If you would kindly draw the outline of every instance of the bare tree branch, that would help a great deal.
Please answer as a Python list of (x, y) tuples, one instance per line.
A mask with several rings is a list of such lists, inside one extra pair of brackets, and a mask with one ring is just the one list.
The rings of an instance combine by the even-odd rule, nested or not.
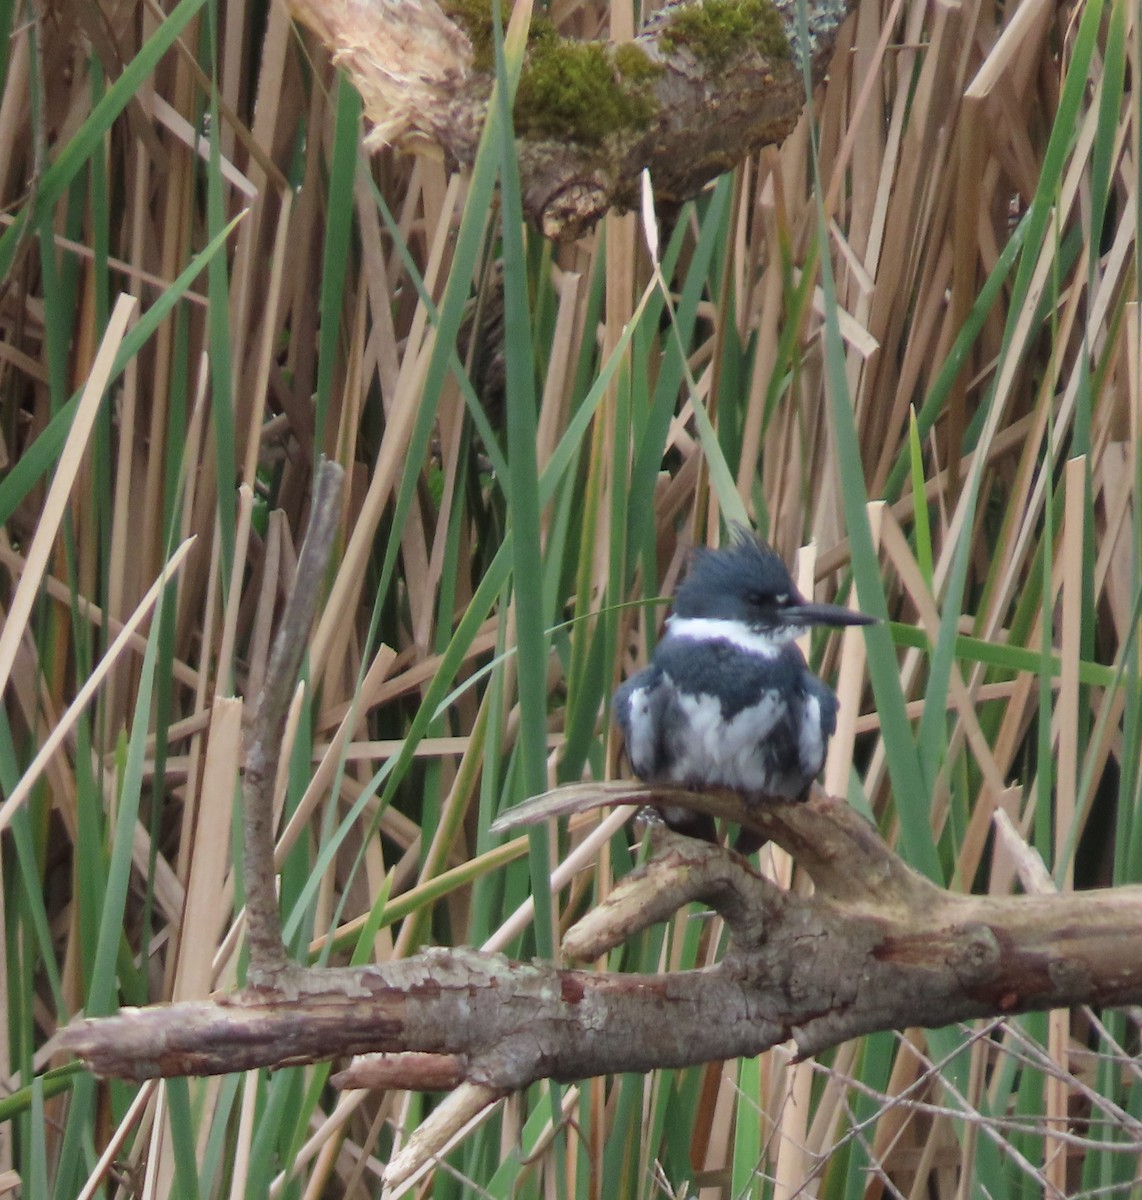
[(295, 581), (273, 645), (263, 688), (258, 697), (248, 742), (242, 788), (245, 880), (247, 891), (247, 938), (250, 954), (248, 977), (251, 986), (272, 986), (289, 964), (283, 941), (274, 870), (273, 792), (290, 698), (306, 646), (341, 511), (343, 469), (337, 464), (324, 460), (315, 476), (310, 518), (298, 561)]
[[(806, 805), (778, 803), (750, 808), (737, 796), (622, 784), (564, 789), (544, 799), (563, 809), (638, 801), (677, 805), (682, 800), (714, 815), (743, 817), (797, 855), (815, 879), (815, 893), (805, 897), (783, 892), (731, 852), (673, 836), (626, 886), (653, 907), (661, 881), (681, 900), (698, 897), (724, 915), (732, 939), (724, 961), (711, 968), (663, 975), (619, 975), (521, 963), (466, 949), (434, 949), (403, 962), (353, 969), (295, 972), (280, 989), (243, 992), (215, 1003), (187, 1003), (130, 1012), (76, 1026), (63, 1035), (64, 1044), (102, 1074), (132, 1078), (225, 1072), (303, 1062), (371, 1051), (451, 1056), (443, 1069), (493, 1092), (520, 1088), (540, 1078), (571, 1079), (753, 1055), (792, 1038), (804, 1056), (870, 1031), (917, 1025), (939, 1026), (972, 1018), (1081, 1004), (1116, 1005), (1142, 1001), (1142, 957), (1136, 932), (1142, 919), (1142, 886), (1055, 896), (975, 897), (946, 892), (909, 870), (845, 802), (819, 794)], [(398, 1058), (392, 1065), (391, 1086), (425, 1086), (425, 1062)], [(677, 879), (689, 871), (696, 884), (679, 889)]]

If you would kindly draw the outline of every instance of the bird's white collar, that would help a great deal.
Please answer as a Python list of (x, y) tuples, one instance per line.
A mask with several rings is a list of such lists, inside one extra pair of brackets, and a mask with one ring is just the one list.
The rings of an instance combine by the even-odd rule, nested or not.
[(666, 621), (670, 636), (698, 641), (725, 641), (749, 653), (775, 658), (784, 646), (795, 637), (797, 631), (790, 629), (788, 636), (783, 636), (784, 628), (762, 633), (752, 629), (742, 621), (724, 618), (684, 617), (673, 615)]

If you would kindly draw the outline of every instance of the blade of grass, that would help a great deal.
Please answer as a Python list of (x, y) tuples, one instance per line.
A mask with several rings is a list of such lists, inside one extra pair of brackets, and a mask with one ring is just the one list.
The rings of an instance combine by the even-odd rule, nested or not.
[[(143, 778), (143, 763), (146, 749), (162, 610), (168, 592), (164, 586), (160, 591), (156, 613), (148, 640), (141, 671), (125, 766), (120, 785), (116, 818), (113, 830), (97, 942), (94, 948), (90, 982), (85, 1010), (88, 1017), (105, 1015), (113, 1009), (116, 967), (120, 945), (124, 932), (124, 913), (131, 875), (135, 827), (137, 823)], [(172, 582), (170, 575), (164, 571), (164, 583)]]
[[(845, 370), (845, 358), (837, 314), (838, 305), (827, 241), (828, 224), (824, 210), (809, 64), (806, 57), (803, 66), (811, 133), (811, 154), (817, 213), (817, 236), (822, 289), (825, 297), (825, 364), (826, 388), (837, 450), (845, 515), (852, 551), (853, 573), (862, 610), (883, 622), (865, 627), (869, 671), (881, 723), (883, 738), (905, 853), (911, 864), (937, 882), (943, 882), (943, 869), (935, 849), (929, 817), (930, 798), (907, 715), (895, 655), (886, 625), (888, 610), (869, 518), (861, 452)], [(809, 46), (806, 0), (797, 0), (797, 20), (802, 46)]]
[(41, 745), (34, 759), (0, 808), (0, 831), (7, 827), (16, 811), (25, 800), (51, 758), (95, 695), (104, 679), (134, 635), (135, 631), (159, 600), (161, 592), (178, 571), (194, 543), (190, 540), (184, 543), (170, 559), (162, 576), (153, 584), (122, 628), (105, 656), (87, 678), (71, 704)]
[[(57, 458), (64, 443), (84, 393), (84, 389), (77, 392), (51, 420), (33, 444), (25, 449), (16, 463), (0, 483), (0, 524), (5, 524)], [(135, 323), (122, 339), (107, 379), (108, 386), (115, 381), (128, 363), (141, 349), (202, 270), (224, 245), (229, 235), (241, 219), (240, 214), (214, 236), (178, 276), (174, 282)]]
[(34, 224), (49, 213), (87, 161), (99, 150), (102, 140), (114, 121), (135, 96), (142, 84), (204, 4), (206, 0), (180, 0), (151, 37), (125, 67), (119, 78), (107, 89), (102, 98), (41, 178), (30, 209), (27, 205), (0, 238), (0, 280), (8, 275), (26, 223), (30, 220)]
[(76, 409), (61, 456), (60, 465), (44, 503), (26, 559), (25, 568), (15, 589), (0, 636), (0, 694), (6, 690), (20, 641), (27, 623), (79, 470), (97, 412), (113, 374), (113, 365), (135, 305), (134, 298), (125, 295), (120, 297)]
[(319, 298), (320, 334), (314, 426), (314, 454), (332, 453), (331, 440), (336, 431), (327, 429), (327, 415), (341, 325), (341, 312), (347, 267), (350, 257), (353, 223), (353, 181), (357, 170), (361, 104), (359, 96), (343, 74), (338, 74), (332, 152), (328, 188), (328, 196)]
[[(519, 20), (520, 12), (529, 13), (530, 4), (521, 4), (513, 11), (513, 31), (506, 46), (496, 31), (498, 128), (501, 185), (508, 454), (511, 476), (508, 495), (512, 526), (513, 601), (519, 654), (517, 670), (521, 725), (519, 739), (523, 788), (528, 795), (538, 794), (546, 785), (547, 664), (549, 655), (540, 585), (543, 575), (540, 529), (539, 477), (536, 456), (537, 420), (522, 208), (511, 107), (522, 64), (526, 18)], [(546, 827), (538, 826), (529, 832), (536, 913), (535, 927), (538, 953), (546, 959), (555, 956), (555, 940), (550, 899), (546, 883), (549, 870), (549, 848)], [(498, 27), (498, 1), (492, 6)]]

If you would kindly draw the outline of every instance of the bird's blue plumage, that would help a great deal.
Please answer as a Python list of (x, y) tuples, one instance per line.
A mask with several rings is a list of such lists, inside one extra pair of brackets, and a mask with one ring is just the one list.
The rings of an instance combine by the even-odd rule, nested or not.
[(674, 612), (647, 668), (628, 679), (615, 693), (613, 709), (634, 773), (647, 781), (730, 788), (748, 794), (800, 799), (823, 766), (829, 738), (835, 732), (838, 703), (835, 694), (810, 671), (793, 638), (811, 623), (846, 624), (867, 622), (868, 618), (833, 606), (809, 604), (797, 591), (781, 559), (753, 536), (741, 536), (726, 550), (702, 552), (676, 596)]

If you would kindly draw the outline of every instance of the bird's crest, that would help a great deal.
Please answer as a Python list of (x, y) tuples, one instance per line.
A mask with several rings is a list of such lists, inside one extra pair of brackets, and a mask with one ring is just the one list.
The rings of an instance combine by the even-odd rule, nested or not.
[(735, 523), (731, 528), (731, 543), (718, 550), (700, 548), (695, 551), (688, 574), (676, 591), (674, 607), (677, 613), (697, 612), (708, 606), (711, 597), (730, 592), (740, 593), (744, 587), (766, 599), (794, 597), (798, 594), (784, 561), (768, 544), (749, 528)]

